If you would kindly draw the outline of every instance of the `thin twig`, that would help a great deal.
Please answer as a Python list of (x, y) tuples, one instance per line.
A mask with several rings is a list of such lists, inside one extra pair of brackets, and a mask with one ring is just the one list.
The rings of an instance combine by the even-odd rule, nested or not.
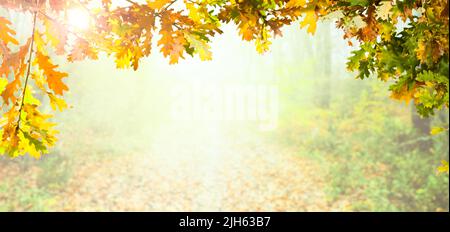
[(174, 4), (176, 1), (177, 3), (177, 0), (173, 0), (173, 1), (164, 7), (161, 12), (162, 13), (168, 10), (168, 8)]
[(19, 116), (17, 121), (16, 130), (19, 129), (20, 126), (19, 126), (21, 119), (22, 112), (24, 104), (25, 96), (28, 84), (28, 82), (31, 70), (32, 55), (34, 51), (33, 50), (35, 35), (36, 23), (37, 15), (37, 11), (34, 12), (33, 27), (31, 39), (30, 50), (28, 61), (27, 73), (26, 76), (23, 90), (22, 95), (21, 104), (19, 110)]

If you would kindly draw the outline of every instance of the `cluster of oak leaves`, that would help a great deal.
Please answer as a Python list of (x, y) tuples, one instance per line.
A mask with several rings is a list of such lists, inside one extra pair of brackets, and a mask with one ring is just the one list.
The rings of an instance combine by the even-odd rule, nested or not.
[[(0, 153), (13, 157), (29, 154), (37, 159), (56, 143), (54, 124), (49, 121), (52, 115), (42, 113), (39, 109), (41, 102), (38, 98), (49, 102), (54, 110), (68, 108), (62, 96), (69, 88), (62, 80), (69, 75), (59, 70), (52, 57), (65, 56), (69, 62), (98, 58), (99, 52), (115, 58), (117, 68), (129, 68), (138, 69), (141, 58), (149, 56), (152, 49), (152, 37), (159, 33), (157, 45), (172, 65), (189, 55), (197, 55), (203, 60), (210, 60), (212, 56), (209, 43), (212, 37), (222, 33), (221, 24), (234, 23), (243, 41), (254, 41), (258, 52), (263, 53), (269, 49), (272, 37), (282, 36), (281, 27), (298, 22), (309, 33), (314, 34), (319, 19), (332, 19), (343, 31), (350, 44), (356, 42), (360, 46), (349, 59), (348, 69), (358, 71), (359, 79), (374, 76), (385, 81), (392, 80), (391, 90), (392, 97), (408, 101), (414, 100), (420, 114), (428, 116), (438, 109), (448, 106), (448, 56), (449, 52), (448, 33), (448, 0), (422, 0), (418, 1), (404, 0), (347, 0), (343, 1), (321, 0), (126, 0), (127, 5), (116, 6), (112, 0), (97, 0), (99, 7), (90, 7), (91, 0), (2, 0), (0, 4), (1, 8), (33, 15), (33, 23), (29, 39), (21, 44), (15, 37), (14, 27), (7, 18), (0, 16), (0, 88), (2, 103), (1, 108)], [(93, 22), (89, 30), (72, 32), (65, 21), (67, 9), (80, 8), (88, 12)]]

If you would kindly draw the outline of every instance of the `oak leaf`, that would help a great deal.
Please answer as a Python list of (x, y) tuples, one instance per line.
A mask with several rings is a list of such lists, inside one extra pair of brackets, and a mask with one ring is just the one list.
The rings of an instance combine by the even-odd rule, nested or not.
[(63, 91), (67, 91), (68, 89), (67, 85), (65, 85), (62, 81), (62, 79), (68, 76), (68, 74), (63, 72), (60, 72), (55, 70), (58, 66), (51, 63), (49, 56), (43, 55), (40, 51), (36, 51), (36, 58), (35, 62), (43, 72), (46, 77), (47, 83), (49, 88), (54, 91), (55, 94), (59, 95), (63, 95)]
[(17, 45), (20, 43), (13, 37), (16, 33), (16, 32), (7, 26), (11, 24), (11, 22), (10, 21), (2, 17), (0, 17), (0, 42), (2, 42), (7, 45), (10, 43)]

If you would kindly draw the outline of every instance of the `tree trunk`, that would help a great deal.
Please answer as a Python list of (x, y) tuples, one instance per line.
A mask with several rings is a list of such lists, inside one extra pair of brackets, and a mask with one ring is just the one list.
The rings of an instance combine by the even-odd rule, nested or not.
[(320, 32), (317, 36), (320, 36), (317, 44), (316, 42), (316, 67), (318, 70), (318, 74), (316, 82), (318, 91), (317, 92), (318, 96), (317, 97), (319, 107), (326, 109), (328, 109), (330, 105), (331, 91), (331, 73), (332, 61), (331, 28), (329, 23), (322, 25)]

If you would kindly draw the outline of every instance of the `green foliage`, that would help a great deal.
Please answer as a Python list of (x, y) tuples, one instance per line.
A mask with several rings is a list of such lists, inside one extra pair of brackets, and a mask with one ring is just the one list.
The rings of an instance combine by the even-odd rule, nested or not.
[[(442, 133), (435, 135), (417, 135), (412, 125), (409, 105), (402, 105), (388, 100), (386, 84), (370, 80), (358, 83), (351, 80), (346, 80), (339, 86), (335, 86), (330, 108), (310, 110), (311, 107), (304, 106), (296, 100), (286, 100), (288, 106), (282, 113), (283, 119), (280, 126), (280, 133), (275, 136), (290, 145), (295, 144), (300, 154), (315, 158), (322, 164), (326, 173), (328, 201), (330, 205), (339, 205), (339, 202), (346, 202), (345, 207), (338, 210), (359, 211), (448, 211), (449, 197), (448, 174), (439, 174), (437, 170), (440, 160), (448, 160), (448, 145), (446, 139), (447, 133)], [(433, 146), (428, 154), (418, 148), (418, 140), (433, 140)], [(434, 124), (441, 125), (449, 122), (441, 121), (435, 116)]]
[(46, 157), (43, 162), (38, 164), (41, 170), (45, 170), (38, 173), (37, 178), (37, 186), (44, 189), (49, 190), (56, 190), (60, 188), (65, 186), (65, 184), (69, 181), (72, 174), (72, 169), (73, 165), (71, 165), (71, 161), (66, 158), (62, 156), (55, 156), (53, 157)]
[[(350, 7), (336, 7), (336, 9), (343, 10), (345, 17), (340, 20), (340, 24), (347, 32), (348, 37), (356, 36), (361, 43), (360, 48), (352, 53), (347, 66), (350, 70), (358, 71), (358, 78), (362, 79), (375, 76), (384, 81), (389, 80), (394, 81), (390, 86), (393, 98), (407, 101), (414, 100), (419, 114), (426, 116), (433, 115), (435, 111), (448, 106), (449, 73), (448, 62), (449, 57), (448, 24), (448, 1), (440, 0), (436, 1), (382, 1), (351, 1)], [(361, 17), (363, 23), (359, 26), (354, 24), (348, 25), (347, 20)]]
[(0, 164), (12, 178), (4, 179), (0, 182), (0, 211), (50, 211), (61, 202), (60, 194), (65, 190), (69, 181), (73, 174), (73, 162), (69, 158), (60, 155), (56, 156), (48, 156), (38, 161), (25, 156), (20, 160), (1, 160)]
[[(55, 202), (54, 198), (47, 190), (40, 188), (33, 188), (23, 179), (19, 177), (18, 178), (12, 179), (7, 182), (0, 183), (0, 195), (3, 199), (0, 198), (1, 202), (0, 207), (0, 212), (9, 211), (47, 211)], [(13, 199), (11, 200), (4, 200), (5, 198), (8, 199)]]

